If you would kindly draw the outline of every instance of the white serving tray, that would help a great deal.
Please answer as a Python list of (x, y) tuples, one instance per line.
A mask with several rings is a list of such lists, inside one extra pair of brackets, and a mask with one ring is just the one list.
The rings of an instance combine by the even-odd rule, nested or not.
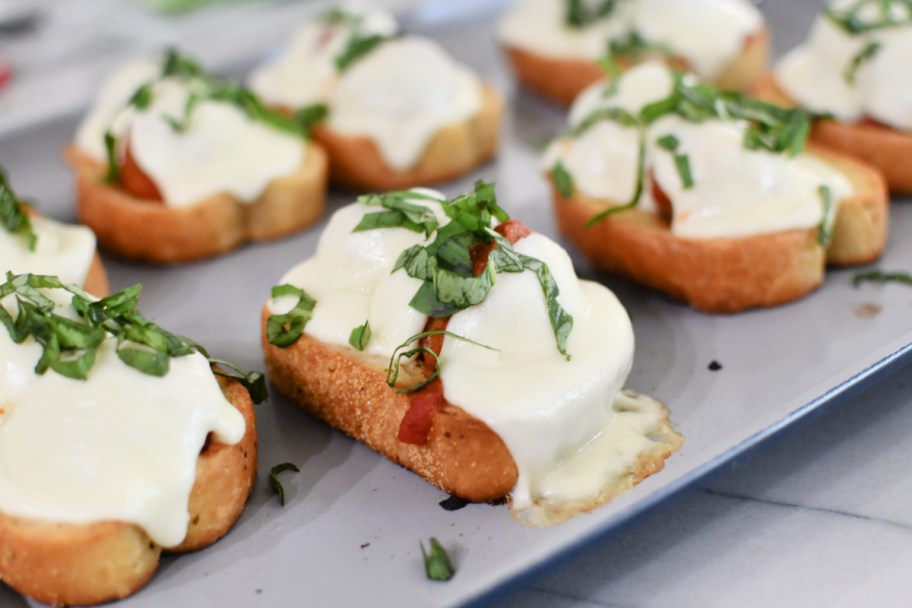
[[(882, 376), (908, 358), (912, 334), (909, 292), (898, 286), (851, 286), (854, 270), (831, 271), (823, 288), (807, 298), (778, 308), (729, 316), (706, 315), (627, 282), (593, 273), (579, 256), (574, 256), (580, 275), (604, 282), (616, 291), (632, 315), (638, 349), (628, 386), (669, 403), (674, 423), (687, 440), (665, 469), (619, 499), (591, 513), (549, 529), (528, 528), (512, 520), (505, 506), (472, 505), (450, 513), (437, 504), (447, 496), (407, 471), (315, 421), (277, 395), (258, 407), (261, 473), (249, 505), (233, 531), (213, 547), (195, 554), (166, 559), (148, 587), (121, 604), (126, 608), (169, 606), (373, 606), (377, 607), (444, 606), (486, 603), (609, 535), (664, 500), (768, 438)], [(166, 268), (129, 264), (104, 256), (115, 290), (140, 281), (144, 286), (141, 309), (172, 331), (196, 338), (214, 354), (248, 367), (263, 369), (259, 343), (259, 310), (270, 289), (285, 270), (313, 251), (321, 226), (277, 243), (249, 246), (217, 260)], [(434, 36), (508, 95), (504, 148), (496, 161), (442, 189), (452, 195), (469, 189), (476, 178), (496, 181), (502, 206), (536, 230), (555, 236), (547, 189), (536, 168), (543, 140), (563, 129), (563, 111), (516, 88), (492, 37), (498, 8), (474, 2), (470, 13), (452, 12), (452, 4), (437, 2), (411, 12), (405, 20), (410, 30)], [(0, 157), (19, 192), (39, 200), (45, 214), (73, 220), (73, 181), (59, 154), (73, 131), (77, 117), (62, 117), (0, 139)], [(763, 3), (779, 50), (801, 40), (817, 6), (780, 0)], [(912, 205), (902, 201), (891, 209), (891, 237), (883, 259), (874, 266), (889, 270), (912, 270), (912, 241), (895, 236), (912, 232)], [(435, 535), (450, 551), (458, 571), (451, 581), (439, 584), (425, 579), (418, 544)], [(282, 508), (268, 486), (268, 469), (287, 460), (301, 466), (301, 473), (282, 475), (289, 502)], [(350, 201), (353, 196), (332, 192), (330, 211)], [(20, 602), (8, 589), (1, 589), (0, 604)], [(707, 368), (713, 360), (723, 365), (717, 372)]]

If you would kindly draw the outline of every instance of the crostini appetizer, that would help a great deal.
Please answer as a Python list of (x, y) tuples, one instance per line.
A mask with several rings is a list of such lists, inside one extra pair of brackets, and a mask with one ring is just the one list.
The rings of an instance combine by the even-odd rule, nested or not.
[(251, 394), (261, 400), (266, 387), (262, 374), (247, 373), (210, 358), (198, 344), (167, 332), (136, 312), (139, 285), (99, 300), (53, 276), (9, 273), (0, 288), (0, 355), (3, 361), (0, 378), (0, 579), (21, 593), (51, 605), (96, 604), (126, 597), (141, 587), (154, 575), (162, 551), (185, 552), (208, 546), (228, 532), (244, 508), (256, 475), (257, 441)]
[(581, 95), (570, 111), (570, 131), (548, 146), (542, 166), (551, 182), (558, 228), (598, 267), (619, 272), (709, 312), (735, 312), (750, 308), (776, 305), (801, 297), (821, 284), (826, 263), (843, 265), (867, 263), (877, 258), (884, 248), (888, 215), (886, 187), (878, 171), (855, 159), (815, 146), (805, 147), (810, 118), (800, 109), (787, 110), (735, 93), (727, 93), (659, 63), (647, 63), (630, 70), (615, 82), (594, 84)]
[(0, 272), (47, 274), (58, 276), (65, 282), (79, 285), (91, 294), (101, 297), (108, 294), (109, 288), (105, 269), (97, 253), (95, 236), (91, 230), (83, 226), (67, 225), (39, 215), (26, 204), (22, 202), (13, 190), (4, 172), (0, 169), (0, 219), (5, 230), (0, 230), (0, 258), (3, 262)]
[(79, 218), (94, 230), (102, 247), (126, 258), (162, 263), (185, 262), (224, 253), (249, 241), (274, 239), (299, 231), (318, 219), (324, 207), (327, 167), (324, 151), (305, 137), (309, 127), (302, 116), (284, 116), (265, 107), (250, 91), (206, 73), (193, 61), (170, 50), (162, 61), (140, 61), (126, 65), (105, 84), (93, 108), (81, 124), (66, 156), (76, 172)]
[(333, 214), (314, 255), (289, 271), (274, 289), (262, 312), (264, 353), (269, 377), (279, 391), (311, 413), (452, 494), (476, 503), (508, 498), (515, 518), (532, 525), (550, 525), (596, 507), (659, 470), (683, 440), (670, 426), (667, 408), (652, 398), (621, 389), (631, 368), (634, 344), (630, 320), (616, 297), (603, 285), (578, 279), (566, 252), (553, 241), (510, 219), (496, 203), (493, 186), (479, 181), (474, 191), (447, 201), (437, 192), (422, 189), (364, 196)]
[(328, 116), (314, 128), (315, 137), (328, 151), (332, 183), (355, 190), (390, 190), (450, 180), (465, 173), (492, 157), (497, 150), (503, 105), (502, 97), (470, 70), (452, 59), (438, 43), (424, 37), (395, 35), (396, 27), (390, 16), (375, 10), (334, 9), (318, 17), (315, 22), (304, 26), (285, 59), (254, 74), (250, 85), (286, 110), (322, 99)]
[(798, 105), (814, 114), (816, 118), (811, 136), (811, 141), (860, 158), (882, 171), (891, 190), (900, 193), (912, 193), (912, 77), (907, 67), (912, 54), (912, 5), (904, 0), (871, 0), (853, 1), (832, 1), (817, 19), (806, 42), (785, 55), (773, 71), (757, 84), (753, 91), (757, 96), (787, 107)]
[(499, 39), (521, 83), (536, 92), (563, 105), (569, 105), (584, 88), (605, 77), (606, 69), (613, 78), (617, 72), (648, 59), (661, 58), (678, 68), (690, 70), (724, 89), (743, 90), (766, 71), (769, 51), (769, 35), (761, 12), (747, 0), (573, 0), (521, 0), (507, 14), (500, 24)]

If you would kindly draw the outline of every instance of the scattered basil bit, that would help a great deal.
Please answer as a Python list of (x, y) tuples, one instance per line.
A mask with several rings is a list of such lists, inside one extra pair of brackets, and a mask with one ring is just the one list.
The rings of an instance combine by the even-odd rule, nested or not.
[(610, 16), (615, 10), (619, 0), (564, 0), (565, 8), (564, 17), (564, 21), (567, 26), (574, 29), (582, 29), (592, 25), (605, 18)]
[(279, 474), (286, 471), (300, 472), (300, 470), (294, 463), (286, 462), (274, 466), (271, 468), (269, 477), (271, 485), (273, 489), (279, 498), (281, 506), (284, 506), (286, 501), (284, 488), (278, 478)]
[(106, 131), (104, 135), (104, 142), (107, 160), (107, 167), (106, 174), (104, 179), (105, 183), (112, 184), (119, 182), (120, 178), (120, 165), (117, 160), (117, 140), (112, 131)]
[(623, 204), (609, 207), (587, 220), (585, 227), (590, 228), (599, 222), (608, 217), (635, 207), (641, 196), (645, 188), (646, 147), (645, 136), (645, 132), (641, 131), (638, 148), (637, 169), (637, 180), (634, 192), (630, 199)]
[(573, 195), (574, 187), (573, 179), (560, 160), (552, 167), (551, 175), (552, 181), (561, 197), (567, 199)]
[(622, 35), (611, 39), (608, 48), (610, 56), (614, 58), (622, 58), (626, 60), (635, 62), (644, 59), (646, 56), (658, 54), (669, 58), (673, 54), (666, 46), (645, 40), (636, 30), (630, 30)]
[(906, 284), (912, 286), (912, 274), (905, 272), (886, 272), (879, 270), (874, 270), (861, 273), (856, 273), (853, 277), (852, 281), (854, 286), (857, 287), (864, 282), (870, 282), (881, 283), (894, 282)]
[(413, 386), (397, 390), (397, 394), (405, 394), (417, 392), (432, 382), (439, 374), (439, 361), (438, 356), (431, 348), (420, 345), (410, 348), (411, 345), (429, 336), (442, 335), (457, 339), (490, 350), (497, 350), (490, 347), (446, 330), (432, 330), (419, 333), (409, 338), (395, 349), (388, 365), (386, 381), (391, 388), (397, 385), (402, 359), (410, 359), (419, 355), (424, 355), (434, 360), (434, 366), (432, 372), (424, 380)]
[(672, 152), (676, 151), (679, 146), (679, 141), (677, 137), (670, 133), (660, 137), (656, 141), (657, 145), (661, 148), (667, 151)]
[(822, 205), (822, 218), (817, 231), (817, 238), (818, 242), (821, 246), (826, 247), (830, 244), (833, 235), (832, 233), (835, 222), (834, 214), (835, 212), (835, 206), (831, 189), (826, 185), (819, 185), (818, 192)]
[(856, 76), (858, 71), (863, 64), (872, 60), (880, 50), (882, 46), (880, 42), (869, 42), (853, 57), (844, 69), (843, 76), (846, 82), (851, 85), (855, 85)]
[(693, 177), (688, 155), (676, 153), (674, 157), (675, 166), (681, 180), (684, 190), (692, 189), (694, 185)]
[(285, 296), (298, 297), (298, 301), (291, 310), (283, 314), (273, 314), (268, 317), (266, 325), (267, 342), (281, 348), (286, 348), (293, 344), (300, 338), (307, 323), (311, 318), (316, 302), (312, 297), (303, 290), (293, 285), (284, 284), (273, 287), (271, 291), (271, 297), (276, 298)]
[(428, 579), (438, 581), (449, 581), (455, 574), (455, 570), (445, 550), (436, 538), (432, 537), (429, 540), (430, 549), (426, 550), (424, 544), (420, 543), (426, 574)]
[(364, 324), (353, 329), (350, 335), (349, 344), (359, 351), (363, 351), (366, 347), (370, 340), (372, 333), (368, 320)]
[(340, 72), (344, 71), (360, 58), (367, 54), (380, 44), (392, 38), (388, 36), (377, 34), (364, 35), (354, 31), (345, 49), (335, 58), (335, 63), (337, 68)]
[(857, 0), (843, 9), (829, 8), (823, 12), (829, 20), (849, 34), (855, 36), (878, 30), (902, 27), (912, 25), (912, 3), (908, 0)]
[(37, 245), (38, 237), (34, 231), (30, 220), (22, 205), (20, 200), (13, 191), (4, 172), (0, 169), (0, 220), (8, 232), (25, 238), (29, 251), (34, 251)]
[[(136, 309), (142, 286), (136, 285), (97, 301), (77, 286), (64, 284), (55, 276), (27, 274), (14, 275), (8, 271), (5, 284), (0, 285), (0, 299), (15, 295), (18, 310), (15, 319), (4, 306), (0, 306), (0, 320), (15, 343), (20, 344), (30, 337), (42, 347), (42, 354), (35, 366), (35, 373), (43, 374), (50, 369), (68, 378), (84, 380), (95, 363), (98, 347), (110, 336), (117, 338), (116, 354), (127, 365), (142, 373), (160, 377), (169, 371), (170, 359), (198, 352), (207, 358), (215, 374), (236, 378), (247, 388), (256, 403), (265, 399), (265, 379), (261, 373), (247, 372), (227, 362), (211, 358), (204, 348), (194, 341), (168, 332), (145, 318)], [(40, 291), (42, 289), (64, 289), (72, 295), (71, 303), (76, 313), (76, 319), (57, 315), (55, 303)]]
[(602, 98), (608, 98), (614, 96), (619, 91), (619, 81), (622, 75), (622, 69), (613, 56), (609, 54), (598, 59), (597, 63), (599, 67), (605, 75), (607, 82), (602, 91)]

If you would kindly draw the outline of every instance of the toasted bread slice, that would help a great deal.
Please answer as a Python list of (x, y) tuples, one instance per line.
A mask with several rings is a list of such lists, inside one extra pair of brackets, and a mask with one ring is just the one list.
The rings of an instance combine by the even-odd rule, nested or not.
[[(823, 146), (851, 155), (868, 163), (882, 172), (891, 191), (905, 194), (912, 193), (912, 133), (902, 132), (881, 124), (868, 121), (857, 123), (844, 123), (829, 119), (818, 119), (814, 124), (811, 135), (811, 140)], [(773, 73), (769, 72), (759, 79), (751, 88), (752, 95), (784, 107), (793, 107), (798, 104), (780, 86)]]
[(76, 171), (78, 212), (81, 221), (93, 229), (102, 247), (126, 258), (159, 263), (180, 263), (218, 255), (238, 247), (246, 242), (280, 238), (301, 230), (315, 222), (323, 212), (325, 201), (327, 162), (325, 154), (317, 145), (308, 142), (304, 162), (296, 172), (273, 181), (256, 202), (243, 204), (226, 194), (214, 195), (187, 207), (170, 207), (158, 201), (139, 200), (118, 187), (104, 183), (106, 166), (70, 145), (64, 154)]
[[(91, 605), (124, 598), (141, 588), (152, 576), (157, 568), (162, 550), (138, 525), (111, 521), (85, 525), (33, 520), (0, 514), (0, 579), (18, 591), (41, 602), (56, 605)], [(257, 436), (253, 405), (247, 390), (237, 382), (220, 380), (222, 389), (229, 401), (244, 415), (246, 433), (238, 444), (230, 446), (208, 442), (199, 457), (195, 482), (189, 501), (190, 522), (185, 540), (168, 551), (187, 552), (210, 545), (227, 533), (239, 516), (253, 487), (257, 466)]]
[(314, 128), (314, 138), (326, 148), (330, 160), (330, 176), (333, 183), (344, 188), (361, 191), (397, 190), (415, 186), (443, 182), (456, 178), (491, 158), (497, 151), (504, 104), (500, 94), (485, 84), (480, 111), (469, 119), (443, 128), (431, 139), (416, 165), (406, 170), (397, 170), (390, 167), (372, 139), (365, 137), (343, 135), (333, 131), (325, 122)]
[[(604, 78), (605, 74), (595, 61), (558, 58), (541, 55), (516, 47), (506, 46), (505, 52), (520, 82), (537, 93), (567, 107), (588, 86)], [(725, 90), (745, 90), (766, 70), (769, 53), (769, 32), (765, 27), (747, 38), (743, 49), (715, 79), (714, 84)], [(687, 62), (679, 58), (672, 58), (671, 62), (676, 68), (687, 69)], [(634, 63), (621, 59), (622, 66), (630, 66)]]
[(867, 165), (850, 157), (815, 146), (808, 150), (839, 170), (852, 182), (854, 194), (840, 203), (830, 247), (826, 251), (818, 241), (816, 229), (795, 230), (737, 238), (688, 239), (672, 235), (668, 222), (657, 215), (634, 208), (608, 217), (587, 229), (584, 224), (611, 203), (587, 196), (577, 190), (567, 199), (552, 185), (555, 215), (560, 232), (582, 250), (594, 266), (621, 274), (653, 287), (706, 312), (732, 313), (751, 308), (777, 305), (802, 297), (822, 284), (826, 262), (842, 265), (867, 263), (877, 258), (885, 245), (888, 215), (886, 186), (879, 173)]

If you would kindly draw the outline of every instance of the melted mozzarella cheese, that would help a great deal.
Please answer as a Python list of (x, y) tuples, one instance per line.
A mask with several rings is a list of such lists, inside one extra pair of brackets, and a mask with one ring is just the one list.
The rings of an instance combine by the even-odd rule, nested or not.
[(163, 79), (153, 86), (151, 104), (146, 108), (127, 107), (123, 94), (145, 68), (117, 73), (112, 85), (104, 88), (96, 107), (79, 129), (75, 144), (101, 162), (107, 162), (103, 144), (105, 132), (109, 130), (117, 137), (121, 156), (127, 144), (136, 163), (157, 186), (166, 204), (177, 207), (191, 205), (210, 196), (226, 193), (243, 203), (254, 203), (273, 180), (293, 172), (304, 162), (305, 148), (300, 137), (284, 132), (252, 119), (237, 106), (229, 102), (202, 100), (194, 106), (185, 130), (176, 130), (169, 121), (182, 121), (190, 91), (187, 84), (174, 79)]
[(594, 61), (606, 53), (610, 41), (624, 38), (633, 31), (649, 42), (663, 46), (686, 61), (696, 73), (705, 78), (715, 78), (742, 49), (747, 38), (763, 26), (762, 14), (747, 0), (621, 0), (611, 15), (583, 28), (572, 28), (565, 24), (565, 0), (523, 0), (505, 17), (500, 26), (500, 38), (506, 44), (545, 56)]
[(0, 257), (3, 261), (3, 271), (10, 271), (17, 274), (26, 273), (56, 275), (66, 284), (84, 285), (96, 251), (96, 241), (94, 233), (86, 227), (65, 225), (43, 217), (37, 216), (31, 218), (31, 225), (38, 239), (34, 252), (29, 249), (27, 239), (21, 236), (13, 235), (4, 230), (0, 230)]
[[(196, 354), (173, 358), (169, 373), (161, 378), (144, 374), (122, 363), (115, 352), (116, 338), (108, 338), (98, 350), (96, 362), (87, 380), (71, 380), (52, 371), (37, 376), (33, 369), (43, 349), (31, 339), (17, 346), (4, 329), (0, 333), (0, 405), (0, 512), (25, 518), (82, 524), (109, 521), (131, 522), (142, 527), (154, 541), (165, 547), (177, 545), (185, 538), (189, 518), (188, 501), (194, 483), (198, 457), (210, 431), (219, 443), (234, 444), (242, 439), (246, 426), (242, 415), (224, 397), (204, 356)], [(62, 306), (69, 296), (56, 289), (48, 294)], [(15, 307), (8, 299), (3, 305)]]
[[(575, 321), (567, 342), (569, 361), (558, 352), (540, 282), (532, 272), (500, 274), (484, 302), (452, 315), (447, 330), (491, 348), (486, 348), (449, 336), (444, 341), (439, 366), (446, 399), (486, 423), (503, 439), (518, 467), (519, 479), (510, 496), (515, 516), (528, 522), (544, 525), (559, 522), (583, 509), (589, 509), (627, 488), (636, 463), (654, 452), (665, 454), (678, 445), (681, 438), (667, 427), (667, 410), (656, 402), (646, 399), (637, 408), (627, 408), (620, 390), (631, 366), (634, 343), (631, 324), (621, 304), (609, 290), (599, 284), (577, 280), (567, 253), (549, 238), (536, 234), (520, 239), (514, 250), (546, 262), (560, 290), (559, 302)], [(318, 301), (304, 333), (325, 342), (347, 346), (350, 332), (369, 318), (373, 334), (365, 352), (388, 360), (397, 346), (424, 329), (428, 318), (407, 305), (422, 283), (400, 271), (389, 273), (402, 250), (426, 242), (423, 235), (399, 228), (352, 232), (365, 213), (379, 209), (356, 204), (341, 209), (332, 217), (314, 256), (293, 269), (280, 281), (303, 288)], [(293, 297), (281, 297), (269, 302), (271, 312), (284, 313), (296, 303)], [(435, 210), (442, 225), (448, 220), (437, 204), (414, 200)]]
[[(673, 114), (657, 120), (646, 131), (645, 175), (652, 177), (670, 199), (673, 207), (672, 233), (685, 238), (738, 237), (796, 229), (814, 228), (822, 221), (824, 211), (820, 187), (827, 186), (836, 202), (853, 194), (851, 183), (840, 173), (822, 160), (809, 155), (795, 157), (744, 148), (744, 125), (734, 122), (708, 121), (693, 124)], [(635, 192), (640, 141), (638, 131), (609, 120), (596, 124), (576, 138), (564, 137), (552, 143), (543, 156), (543, 166), (547, 171), (559, 160), (573, 178), (575, 186), (586, 195), (620, 204), (627, 202)], [(579, 123), (594, 110), (606, 107), (620, 107), (637, 115), (644, 105), (668, 96), (672, 83), (668, 69), (657, 63), (645, 63), (623, 74), (616, 95), (604, 96), (605, 83), (597, 83), (582, 93), (570, 111), (571, 125)], [(687, 157), (693, 179), (692, 188), (685, 187), (672, 154), (658, 146), (657, 139), (672, 134), (679, 142), (678, 152)], [(644, 188), (638, 203), (640, 209), (653, 210), (654, 202), (649, 188)]]
[(341, 134), (354, 137), (362, 136), (372, 139), (391, 168), (404, 171), (414, 166), (434, 135), (447, 126), (462, 123), (478, 113), (482, 103), (481, 83), (477, 76), (463, 66), (455, 63), (437, 43), (427, 39), (410, 36), (385, 42), (349, 67), (340, 77), (330, 102), (332, 110), (328, 122), (329, 128)]
[[(301, 26), (296, 32), (287, 50), (274, 61), (257, 68), (250, 76), (249, 85), (264, 101), (272, 105), (296, 108), (316, 103), (328, 101), (338, 76), (335, 60), (346, 49), (356, 28), (344, 23), (329, 23), (316, 19)], [(346, 4), (342, 10), (358, 19), (357, 30), (359, 36), (381, 35), (390, 37), (398, 32), (398, 25), (391, 14), (379, 8)]]
[[(822, 14), (815, 22), (807, 42), (788, 53), (777, 65), (775, 72), (778, 83), (797, 102), (811, 111), (830, 114), (840, 121), (855, 122), (867, 116), (898, 129), (912, 130), (912, 78), (908, 77), (907, 61), (912, 54), (912, 25), (871, 31), (861, 35), (851, 35)], [(847, 71), (859, 55), (870, 44), (880, 45), (873, 55), (859, 63), (853, 81), (847, 77)]]

